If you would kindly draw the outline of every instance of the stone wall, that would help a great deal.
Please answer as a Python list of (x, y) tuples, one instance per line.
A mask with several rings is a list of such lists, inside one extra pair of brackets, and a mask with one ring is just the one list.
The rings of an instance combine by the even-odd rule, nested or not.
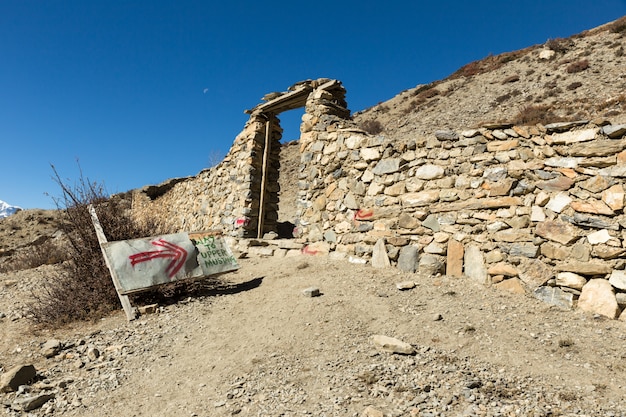
[[(530, 293), (547, 302), (564, 307), (577, 307), (615, 319), (626, 306), (626, 217), (624, 209), (626, 166), (626, 126), (597, 120), (532, 126), (492, 125), (470, 130), (444, 131), (392, 140), (382, 135), (370, 136), (350, 122), (343, 87), (334, 80), (317, 80), (306, 85), (306, 102), (301, 128), (296, 239), (289, 242), (239, 240), (238, 249), (264, 256), (283, 256), (295, 253), (326, 254), (377, 267), (395, 266), (403, 271), (466, 277), (485, 284), (520, 293)], [(192, 178), (180, 180), (164, 193), (136, 191), (132, 202), (137, 219), (150, 218), (166, 231), (220, 229), (232, 237), (255, 237), (260, 196), (260, 172), (268, 114), (258, 111), (277, 107), (259, 105), (221, 164)], [(274, 229), (280, 186), (277, 181), (279, 167), (280, 122), (271, 112), (272, 146), (264, 233)]]
[(614, 126), (605, 121), (579, 122), (524, 127), (504, 124), (463, 131), (436, 131), (431, 135), (399, 141), (342, 129), (314, 134), (303, 139), (300, 178), (300, 233), (309, 244), (304, 252), (342, 254), (353, 262), (371, 262), (373, 266), (394, 265), (405, 271), (468, 277), (479, 282), (522, 293), (530, 291), (539, 298), (556, 305), (571, 307), (577, 302), (580, 308), (615, 318), (626, 305), (626, 276), (623, 256), (626, 251), (626, 217), (624, 213), (624, 178), (626, 174), (626, 125)]
[[(159, 187), (147, 187), (133, 193), (133, 214), (138, 221), (148, 220), (155, 222), (159, 230), (169, 232), (188, 231), (221, 230), (230, 235), (247, 237), (255, 234), (257, 230), (261, 183), (260, 174), (266, 133), (265, 133), (267, 118), (255, 113), (250, 117), (243, 130), (236, 138), (233, 145), (225, 158), (219, 165), (201, 172), (195, 177), (176, 180), (176, 184), (170, 187), (167, 183), (162, 185), (167, 191), (163, 193), (158, 192)], [(282, 131), (276, 118), (272, 116), (270, 137), (273, 145), (269, 154), (268, 177), (277, 179), (279, 166), (279, 143)], [(274, 185), (268, 185), (266, 224), (267, 229), (274, 227), (277, 216), (278, 191)]]
[[(282, 131), (278, 114), (293, 107), (305, 107), (306, 112), (303, 117), (303, 126), (318, 129), (332, 129), (341, 120), (349, 117), (350, 113), (346, 108), (345, 90), (337, 80), (319, 79), (300, 82), (289, 88), (289, 92), (270, 94), (263, 98), (267, 101), (248, 111), (250, 117), (243, 130), (236, 138), (226, 157), (219, 165), (201, 172), (195, 177), (173, 179), (157, 186), (148, 186), (132, 192), (132, 212), (136, 221), (154, 223), (157, 232), (220, 230), (227, 235), (243, 238), (255, 237), (276, 230), (278, 217), (280, 153)], [(259, 230), (260, 203), (263, 202), (263, 228)], [(263, 198), (261, 198), (264, 164), (266, 168)], [(269, 144), (266, 151), (266, 140)]]

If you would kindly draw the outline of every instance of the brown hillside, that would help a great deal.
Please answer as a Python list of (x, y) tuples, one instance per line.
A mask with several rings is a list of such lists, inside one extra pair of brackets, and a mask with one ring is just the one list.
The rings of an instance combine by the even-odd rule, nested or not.
[[(617, 124), (626, 122), (626, 16), (613, 22), (565, 39), (560, 38), (549, 40), (543, 45), (531, 46), (522, 50), (505, 53), (467, 64), (445, 79), (406, 90), (387, 101), (354, 114), (353, 119), (365, 130), (401, 140), (432, 134), (435, 130), (472, 128), (491, 122), (509, 122), (526, 125), (599, 118), (608, 119)], [(294, 221), (296, 214), (297, 175), (293, 175), (300, 158), (298, 146), (291, 145), (283, 147), (281, 154), (281, 166), (290, 168), (281, 171), (281, 199), (279, 209), (279, 221)], [(378, 126), (381, 130), (372, 130)]]
[(476, 127), (487, 122), (504, 121), (522, 124), (548, 123), (563, 120), (610, 118), (615, 124), (626, 119), (626, 57), (624, 51), (626, 44), (626, 16), (614, 22), (566, 39), (553, 39), (542, 45), (532, 46), (522, 50), (489, 57), (466, 65), (445, 79), (406, 90), (389, 100), (354, 115), (354, 120), (362, 124), (370, 120), (381, 122), (384, 135), (401, 139), (411, 135), (431, 133), (439, 129), (458, 129)]

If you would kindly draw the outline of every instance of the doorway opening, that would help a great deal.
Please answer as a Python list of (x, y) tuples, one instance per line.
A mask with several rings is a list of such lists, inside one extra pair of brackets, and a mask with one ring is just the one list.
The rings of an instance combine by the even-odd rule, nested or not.
[(294, 230), (297, 224), (297, 212), (298, 186), (300, 162), (300, 152), (299, 148), (300, 130), (300, 125), (304, 112), (302, 108), (282, 112), (278, 117), (283, 130), (280, 145), (280, 167), (278, 181), (278, 206), (277, 233), (279, 238), (284, 238), (288, 239), (294, 237)]
[(306, 80), (289, 87), (289, 91), (280, 93), (270, 93), (263, 97), (263, 103), (245, 112), (251, 115), (243, 134), (253, 143), (248, 159), (250, 168), (249, 183), (251, 187), (245, 198), (244, 219), (242, 236), (262, 238), (268, 231), (277, 233), (282, 237), (293, 237), (295, 227), (299, 220), (300, 210), (306, 204), (299, 199), (300, 190), (307, 188), (308, 184), (302, 182), (300, 169), (302, 165), (300, 151), (303, 140), (311, 141), (331, 126), (336, 127), (337, 122), (348, 120), (350, 115), (345, 99), (345, 90), (338, 80), (320, 78), (316, 80)]

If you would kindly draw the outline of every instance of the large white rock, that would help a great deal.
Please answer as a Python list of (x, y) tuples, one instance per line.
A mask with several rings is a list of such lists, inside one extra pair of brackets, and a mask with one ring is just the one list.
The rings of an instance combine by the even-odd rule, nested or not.
[(534, 204), (531, 208), (531, 213), (530, 220), (533, 222), (541, 222), (546, 220), (546, 215), (542, 207), (535, 205)]
[(587, 279), (586, 279), (580, 275), (570, 272), (561, 272), (557, 274), (556, 281), (557, 286), (563, 286), (579, 290), (581, 290), (586, 283), (587, 283)]
[(440, 166), (431, 164), (427, 164), (421, 166), (416, 170), (415, 177), (425, 180), (429, 180), (442, 178), (444, 176), (445, 172), (444, 168)]
[(609, 230), (603, 229), (589, 234), (587, 237), (588, 242), (592, 245), (600, 244), (605, 243), (611, 239), (611, 236), (608, 231)]
[(578, 301), (578, 308), (585, 311), (606, 316), (614, 320), (618, 315), (619, 309), (613, 288), (609, 281), (605, 279), (591, 279), (582, 289), (580, 297)]
[(438, 201), (439, 197), (439, 190), (429, 190), (413, 193), (407, 193), (401, 196), (400, 197), (403, 206), (408, 207), (414, 207), (425, 206)]
[(385, 268), (390, 267), (390, 261), (386, 250), (385, 243), (384, 239), (379, 239), (374, 246), (372, 255), (371, 264), (372, 262), (372, 267), (377, 268)]
[(371, 337), (375, 346), (379, 349), (386, 352), (404, 354), (411, 355), (416, 353), (415, 349), (409, 344), (398, 339), (382, 335), (375, 335)]
[(597, 133), (599, 129), (593, 128), (589, 129), (574, 131), (570, 131), (562, 133), (558, 133), (554, 134), (550, 137), (546, 135), (546, 139), (550, 138), (551, 142), (554, 144), (570, 144), (580, 142), (590, 141), (596, 138)]
[(380, 159), (380, 153), (378, 149), (376, 148), (362, 148), (360, 151), (360, 155), (363, 160), (368, 161), (376, 160)]
[(557, 213), (559, 213), (572, 202), (572, 198), (568, 194), (564, 192), (560, 192), (552, 198), (550, 200), (546, 205), (546, 209), (547, 208)]

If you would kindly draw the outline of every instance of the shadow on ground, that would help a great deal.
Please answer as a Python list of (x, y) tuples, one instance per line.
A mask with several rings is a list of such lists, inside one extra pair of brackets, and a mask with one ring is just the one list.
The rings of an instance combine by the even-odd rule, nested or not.
[(156, 303), (160, 305), (171, 305), (190, 298), (211, 297), (226, 295), (231, 295), (254, 289), (260, 286), (265, 277), (259, 277), (243, 282), (234, 284), (226, 282), (218, 277), (211, 277), (200, 280), (190, 281), (180, 281), (138, 294), (132, 295), (132, 303), (136, 305), (144, 305)]

